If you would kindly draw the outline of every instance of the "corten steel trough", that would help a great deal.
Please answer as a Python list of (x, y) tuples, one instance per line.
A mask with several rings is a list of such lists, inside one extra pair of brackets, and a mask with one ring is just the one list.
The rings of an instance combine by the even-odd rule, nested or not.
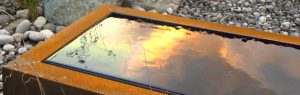
[(51, 38), (44, 42), (39, 44), (28, 52), (3, 67), (4, 95), (99, 95), (103, 94), (112, 95), (151, 95), (174, 94), (207, 95), (300, 95), (300, 76), (299, 72), (300, 64), (300, 38), (281, 35), (258, 31), (253, 29), (235, 27), (172, 16), (140, 11), (112, 6), (103, 5), (103, 6), (88, 14), (66, 28)]

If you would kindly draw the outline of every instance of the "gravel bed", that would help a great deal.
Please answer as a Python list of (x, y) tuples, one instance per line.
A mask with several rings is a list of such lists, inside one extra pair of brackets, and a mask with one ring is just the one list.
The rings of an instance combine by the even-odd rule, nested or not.
[(178, 10), (173, 13), (169, 12), (174, 15), (184, 17), (201, 20), (206, 21), (213, 22), (241, 27), (253, 28), (267, 32), (286, 35), (295, 36), (299, 37), (300, 29), (300, 5), (299, 7), (300, 1), (298, 0), (183, 0)]
[(58, 26), (52, 23), (49, 23), (43, 15), (42, 5), (41, 3), (38, 9), (39, 9), (39, 17), (35, 19), (29, 19), (29, 10), (27, 9), (23, 9), (10, 0), (5, 0), (0, 2), (0, 47), (1, 45), (0, 52), (0, 64), (5, 64), (10, 61), (14, 59), (20, 55), (26, 52), (34, 46), (39, 43), (44, 41), (52, 36), (57, 32), (63, 29), (65, 27), (63, 26)]
[[(30, 19), (29, 14), (29, 10), (27, 9), (23, 9), (19, 6), (12, 0), (0, 0), (0, 66), (6, 64), (10, 61), (25, 53), (37, 44), (42, 42), (47, 39), (48, 39), (52, 36), (57, 32), (65, 28), (65, 26), (58, 26), (52, 23), (49, 23), (43, 15), (43, 11), (42, 8), (43, 4), (41, 3), (39, 4), (38, 11), (39, 17), (36, 19)], [(0, 95), (4, 94), (1, 91), (3, 87), (2, 78), (2, 77), (0, 77)], [(0, 71), (0, 76), (2, 76), (1, 72)]]

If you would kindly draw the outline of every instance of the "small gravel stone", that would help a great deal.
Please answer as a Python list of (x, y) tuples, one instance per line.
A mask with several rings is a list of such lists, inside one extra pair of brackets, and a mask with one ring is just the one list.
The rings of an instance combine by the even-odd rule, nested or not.
[(285, 27), (289, 28), (291, 24), (290, 22), (284, 22), (283, 21), (282, 26)]
[(9, 44), (14, 42), (14, 38), (12, 36), (8, 35), (0, 35), (0, 45), (2, 45)]
[(26, 19), (19, 19), (17, 20), (16, 20), (12, 22), (5, 27), (3, 28), (6, 29), (8, 31), (12, 34), (17, 26), (23, 21)]
[(269, 11), (273, 11), (274, 10), (274, 6), (272, 5), (265, 5), (265, 8)]
[(23, 33), (31, 28), (31, 24), (29, 20), (25, 20), (23, 21), (16, 27), (16, 31), (14, 32), (19, 33)]
[(10, 32), (6, 31), (8, 30), (2, 29), (0, 31), (0, 35), (10, 35)]
[(18, 49), (18, 54), (25, 54), (23, 53), (27, 52), (27, 49), (28, 48), (22, 47)]
[(38, 42), (41, 41), (45, 40), (46, 38), (43, 34), (39, 32), (38, 32), (33, 31), (29, 32), (29, 38), (30, 40)]
[(284, 31), (281, 31), (281, 34), (286, 35), (288, 35), (288, 32)]
[(173, 9), (171, 8), (167, 8), (166, 11), (168, 14), (173, 14)]
[(258, 0), (262, 3), (265, 3), (267, 1), (265, 0)]
[(0, 10), (6, 10), (6, 7), (4, 6), (0, 6)]
[[(292, 28), (291, 27), (290, 32), (297, 32), (299, 30), (296, 28)], [(293, 25), (292, 24), (292, 26), (293, 26)]]
[(10, 54), (8, 55), (13, 55), (17, 54), (13, 51), (8, 53)]
[(33, 25), (38, 28), (40, 29), (45, 25), (47, 21), (45, 17), (41, 16), (39, 17), (34, 21)]
[(232, 25), (235, 23), (230, 21), (230, 22), (227, 24)]
[(261, 17), (260, 16), (260, 13), (258, 12), (253, 12), (253, 15), (257, 18)]
[(15, 46), (11, 44), (7, 44), (3, 46), (3, 50), (8, 51), (12, 49), (15, 49)]
[(216, 17), (215, 17), (211, 18), (212, 23), (213, 22), (215, 22), (219, 19)]
[(30, 44), (26, 44), (24, 47), (28, 50), (30, 50), (33, 46)]
[(280, 30), (283, 31), (288, 31), (289, 29), (289, 27), (281, 26), (280, 25)]
[(3, 88), (3, 82), (0, 82), (0, 90), (4, 89)]
[(157, 10), (149, 10), (149, 12), (155, 13), (159, 13), (158, 12)]
[(35, 26), (31, 26), (30, 30), (33, 31), (37, 31), (36, 27)]
[(262, 12), (263, 13), (267, 10), (265, 6), (260, 6), (259, 8), (258, 6), (258, 11)]
[(259, 19), (260, 24), (261, 23), (265, 23), (267, 19), (265, 16), (261, 16)]
[(54, 33), (52, 31), (48, 30), (43, 30), (39, 32), (44, 35), (45, 38), (46, 36), (46, 40), (47, 39), (54, 35)]
[(3, 81), (2, 77), (2, 73), (0, 76), (0, 81), (2, 82)]
[(241, 19), (245, 18), (244, 17), (244, 15), (242, 14), (238, 14), (237, 13), (236, 18)]
[(24, 34), (24, 38), (25, 40), (29, 38), (29, 36), (30, 32), (36, 32), (38, 31), (26, 31)]
[(43, 30), (47, 29), (51, 31), (55, 31), (56, 29), (56, 25), (55, 25), (52, 23), (46, 23), (48, 24), (44, 25), (43, 29), (45, 29)]
[(23, 10), (21, 10), (17, 11), (16, 16), (18, 18), (27, 18), (25, 19), (29, 18), (29, 10), (27, 9)]
[(65, 28), (65, 26), (59, 26), (56, 28), (56, 32), (59, 32)]
[(255, 0), (249, 0), (249, 2), (254, 3), (257, 1)]
[[(15, 48), (8, 51), (9, 52), (17, 52), (17, 49)], [(16, 46), (15, 45), (15, 47), (16, 47)]]
[(2, 57), (7, 53), (5, 51), (1, 51), (0, 54), (1, 55), (0, 57), (2, 60)]
[(43, 15), (43, 8), (39, 6), (38, 5), (37, 10), (39, 15)]
[(300, 37), (300, 33), (296, 32), (294, 32), (290, 33), (291, 36)]
[(294, 22), (296, 24), (299, 26), (300, 26), (300, 19), (298, 18), (296, 18)]
[(242, 11), (245, 12), (252, 12), (253, 11), (252, 8), (242, 8)]
[(243, 27), (247, 27), (248, 25), (248, 23), (243, 23), (242, 25)]
[(131, 8), (142, 11), (145, 11), (145, 9), (139, 6), (135, 5)]
[(233, 11), (237, 12), (241, 12), (242, 11), (241, 7), (238, 7)]
[(272, 3), (274, 1), (272, 0), (264, 0), (268, 3)]
[(5, 55), (4, 60), (4, 61), (8, 62), (7, 61), (13, 60), (14, 56), (15, 57), (14, 53), (15, 54), (14, 52), (10, 52), (9, 54)]
[(244, 6), (247, 7), (251, 6), (250, 5), (250, 3), (248, 2), (244, 2)]
[(12, 36), (16, 42), (23, 42), (21, 41), (25, 40), (24, 34), (20, 33), (16, 33), (12, 35)]
[(5, 25), (9, 23), (11, 19), (8, 15), (0, 15), (0, 25)]

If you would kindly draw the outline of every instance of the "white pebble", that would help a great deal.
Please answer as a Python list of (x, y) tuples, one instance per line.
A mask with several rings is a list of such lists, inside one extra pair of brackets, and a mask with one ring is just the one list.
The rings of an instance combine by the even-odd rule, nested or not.
[(45, 40), (46, 38), (43, 34), (39, 32), (38, 32), (33, 31), (29, 32), (29, 38), (30, 40), (38, 42), (41, 41)]
[(288, 35), (288, 32), (284, 31), (282, 31), (281, 34), (286, 35)]
[(25, 54), (23, 53), (27, 52), (27, 49), (28, 48), (22, 47), (18, 49), (18, 54)]
[(45, 38), (46, 36), (46, 40), (47, 39), (54, 35), (55, 34), (51, 31), (46, 29), (47, 30), (43, 30), (39, 32), (44, 35)]
[(3, 46), (3, 50), (7, 51), (15, 48), (15, 46), (11, 44), (7, 44)]
[(173, 9), (171, 8), (167, 8), (166, 11), (168, 14), (173, 14)]
[(265, 16), (261, 16), (259, 19), (260, 24), (261, 23), (265, 23), (267, 19)]
[(282, 25), (284, 27), (290, 27), (290, 24), (292, 23), (288, 22), (283, 22)]
[(41, 16), (39, 17), (34, 21), (33, 25), (39, 29), (40, 29), (45, 25), (47, 21), (45, 17)]

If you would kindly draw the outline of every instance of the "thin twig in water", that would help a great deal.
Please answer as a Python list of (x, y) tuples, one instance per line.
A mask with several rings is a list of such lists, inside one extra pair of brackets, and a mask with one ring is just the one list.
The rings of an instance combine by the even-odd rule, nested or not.
[(151, 91), (152, 91), (152, 87), (149, 77), (149, 73), (147, 61), (146, 57), (146, 53), (144, 48), (143, 46), (144, 59), (144, 61), (146, 65), (146, 70), (147, 74), (146, 72), (146, 80), (147, 78), (146, 82), (147, 80), (149, 85)]

